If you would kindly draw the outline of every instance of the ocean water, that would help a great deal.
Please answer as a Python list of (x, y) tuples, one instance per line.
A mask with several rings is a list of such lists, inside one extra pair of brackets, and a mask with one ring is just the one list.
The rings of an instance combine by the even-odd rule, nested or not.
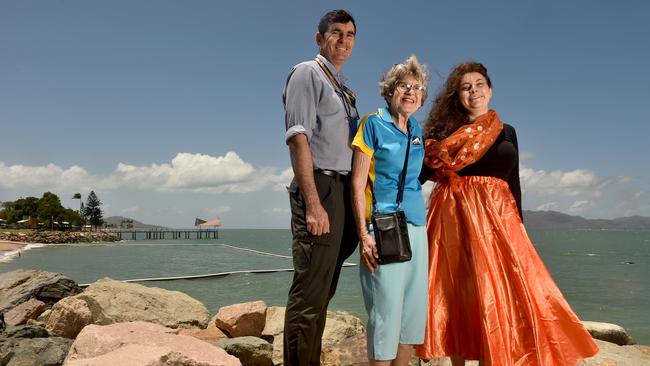
[[(292, 268), (290, 230), (266, 230), (222, 229), (219, 239), (139, 240), (113, 244), (50, 245), (23, 251), (22, 255), (0, 262), (0, 273), (20, 268), (35, 268), (62, 273), (81, 284), (91, 283), (103, 277), (108, 277), (119, 280), (218, 273), (235, 271), (281, 269)], [(581, 319), (620, 324), (641, 344), (650, 344), (650, 231), (620, 231), (530, 230), (529, 234), (537, 250), (565, 296)], [(145, 282), (141, 284), (185, 292), (203, 303), (213, 315), (224, 305), (262, 299), (270, 306), (285, 306), (292, 275), (291, 271), (259, 274), (242, 273), (203, 279)], [(343, 268), (337, 293), (329, 308), (345, 310), (366, 319), (360, 288), (357, 267)], [(347, 262), (360, 263), (356, 253)], [(268, 255), (258, 252), (273, 253)]]

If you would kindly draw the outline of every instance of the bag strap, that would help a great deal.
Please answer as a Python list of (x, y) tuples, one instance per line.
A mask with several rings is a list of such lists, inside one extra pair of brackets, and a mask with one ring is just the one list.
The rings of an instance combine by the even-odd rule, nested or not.
[[(398, 187), (398, 193), (396, 201), (397, 205), (397, 210), (400, 209), (403, 198), (403, 194), (408, 164), (409, 156), (410, 154), (411, 136), (408, 120), (407, 121), (407, 146), (406, 153)], [(368, 183), (370, 187), (372, 199), (373, 208), (373, 212), (376, 211), (377, 204), (376, 199), (374, 193), (374, 187), (372, 182), (368, 176)]]

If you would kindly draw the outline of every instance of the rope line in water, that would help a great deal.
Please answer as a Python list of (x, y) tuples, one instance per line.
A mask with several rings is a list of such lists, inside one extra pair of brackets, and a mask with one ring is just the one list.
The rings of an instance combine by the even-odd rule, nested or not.
[[(231, 248), (245, 251), (249, 251), (255, 253), (263, 255), (278, 257), (292, 259), (292, 256), (289, 256), (277, 254), (266, 252), (255, 250), (247, 248), (240, 247), (224, 244), (220, 244), (220, 245)], [(354, 266), (357, 264), (349, 262), (344, 262), (343, 265), (346, 266)]]
[[(207, 274), (195, 275), (177, 276), (165, 277), (147, 278), (135, 279), (121, 280), (121, 282), (137, 282), (160, 281), (167, 281), (189, 279), (198, 279), (216, 277), (220, 277), (229, 275), (233, 274), (252, 273), (262, 273), (285, 272), (291, 272), (295, 270), (292, 268), (286, 268), (282, 269), (269, 269), (232, 271)], [(346, 267), (357, 266), (353, 263), (344, 263), (342, 267)], [(80, 287), (87, 287), (91, 284), (79, 284)]]

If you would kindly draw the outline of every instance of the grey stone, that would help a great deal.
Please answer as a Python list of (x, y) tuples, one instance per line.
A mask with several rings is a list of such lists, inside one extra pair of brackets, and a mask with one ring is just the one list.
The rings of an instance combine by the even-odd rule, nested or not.
[(583, 321), (582, 323), (587, 331), (590, 333), (593, 338), (617, 344), (618, 345), (631, 345), (635, 344), (634, 340), (629, 336), (624, 328), (618, 325), (609, 323), (587, 321)]
[(46, 329), (42, 327), (33, 325), (22, 325), (20, 326), (8, 326), (4, 334), (8, 338), (46, 338), (50, 336)]
[(50, 306), (65, 297), (74, 295), (81, 292), (81, 288), (72, 280), (60, 274), (41, 270), (34, 270), (21, 269), (1, 274), (0, 275), (0, 314), (32, 298), (42, 301)]
[(274, 364), (272, 360), (273, 350), (273, 346), (266, 341), (260, 338), (249, 336), (243, 336), (245, 337), (228, 338), (219, 340), (216, 344), (219, 347), (223, 348), (227, 353), (236, 357), (239, 359), (243, 366), (273, 366)]
[(0, 365), (11, 366), (58, 366), (62, 365), (73, 341), (63, 338), (55, 337), (49, 338), (12, 338), (0, 343)]

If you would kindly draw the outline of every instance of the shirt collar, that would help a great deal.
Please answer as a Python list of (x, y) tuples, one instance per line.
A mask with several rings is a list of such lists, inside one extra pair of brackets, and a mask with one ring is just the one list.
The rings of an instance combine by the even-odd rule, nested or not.
[(341, 85), (345, 84), (347, 80), (341, 71), (340, 71), (326, 58), (319, 53), (316, 57), (324, 63), (335, 78)]
[[(378, 113), (379, 115), (384, 121), (392, 123), (397, 129), (403, 132), (402, 130), (398, 128), (389, 111), (388, 107), (382, 107), (384, 108), (379, 108)], [(413, 123), (412, 118), (410, 116), (407, 122), (407, 128), (411, 131)]]

